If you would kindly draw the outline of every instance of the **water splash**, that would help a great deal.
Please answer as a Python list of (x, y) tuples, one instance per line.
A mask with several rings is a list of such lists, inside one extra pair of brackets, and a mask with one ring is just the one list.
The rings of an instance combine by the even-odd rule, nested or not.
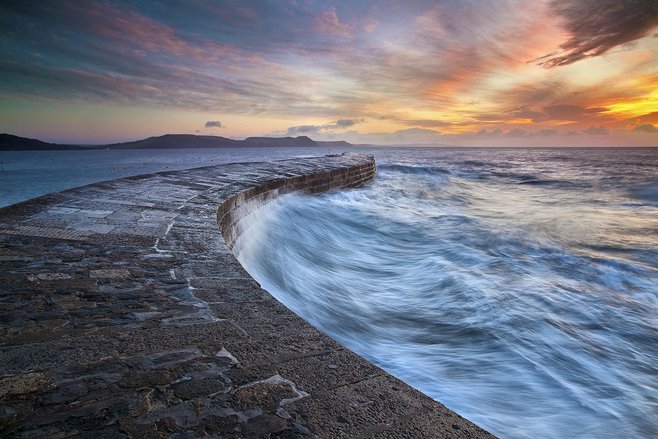
[[(658, 434), (658, 208), (635, 202), (632, 188), (650, 185), (658, 165), (656, 154), (602, 151), (399, 150), (381, 153), (377, 181), (363, 189), (311, 197), (296, 194), (278, 199), (250, 218), (239, 259), (249, 271), (274, 296), (318, 328), (405, 381), (501, 437), (650, 437)], [(518, 184), (530, 181), (551, 182), (539, 184)]]

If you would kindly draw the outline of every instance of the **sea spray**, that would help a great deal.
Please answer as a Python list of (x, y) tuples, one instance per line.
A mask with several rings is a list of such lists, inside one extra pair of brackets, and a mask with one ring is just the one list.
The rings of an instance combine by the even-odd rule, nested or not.
[(341, 343), (501, 437), (648, 437), (658, 435), (658, 205), (633, 188), (652, 187), (658, 157), (642, 150), (415, 150), (380, 153), (378, 179), (364, 188), (315, 196), (288, 195), (255, 212), (248, 220), (238, 257), (251, 274), (281, 302)]

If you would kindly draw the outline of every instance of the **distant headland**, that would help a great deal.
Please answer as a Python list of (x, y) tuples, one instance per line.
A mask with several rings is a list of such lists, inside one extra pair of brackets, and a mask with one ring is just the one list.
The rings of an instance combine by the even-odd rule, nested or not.
[(217, 136), (208, 136), (185, 134), (167, 134), (129, 142), (97, 145), (77, 145), (50, 143), (35, 139), (26, 138), (9, 134), (0, 134), (0, 151), (21, 151), (78, 150), (115, 149), (158, 149), (191, 148), (233, 148), (256, 147), (343, 147), (352, 145), (344, 141), (316, 141), (306, 136), (288, 137), (249, 137), (243, 140), (238, 140)]

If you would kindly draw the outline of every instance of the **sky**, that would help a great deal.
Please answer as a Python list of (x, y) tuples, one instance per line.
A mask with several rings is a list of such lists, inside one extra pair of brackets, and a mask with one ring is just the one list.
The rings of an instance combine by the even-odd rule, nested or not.
[(62, 143), (109, 143), (171, 133), (186, 133), (241, 138), (249, 136), (308, 136), (317, 140), (346, 140), (353, 143), (482, 146), (658, 146), (658, 0), (542, 0), (324, 1), (302, 0), (256, 1), (57, 1), (0, 1), (0, 132)]

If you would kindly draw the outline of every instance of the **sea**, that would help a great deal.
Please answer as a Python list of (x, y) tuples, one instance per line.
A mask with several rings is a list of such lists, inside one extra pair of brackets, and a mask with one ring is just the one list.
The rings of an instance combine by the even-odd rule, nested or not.
[[(262, 207), (249, 216), (238, 259), (259, 283), (289, 308), (340, 343), (501, 438), (658, 438), (658, 148), (349, 148), (376, 156), (378, 170), (375, 180), (359, 188), (313, 195), (287, 194)], [(123, 176), (231, 162), (256, 161), (344, 152), (340, 150), (265, 149), (0, 152), (1, 203), (6, 205), (48, 192)]]

